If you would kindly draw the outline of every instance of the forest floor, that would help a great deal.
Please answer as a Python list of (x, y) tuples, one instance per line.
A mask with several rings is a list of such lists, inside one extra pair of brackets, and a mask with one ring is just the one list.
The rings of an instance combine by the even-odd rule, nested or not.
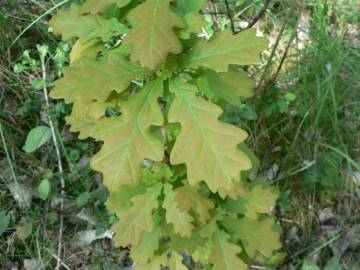
[[(311, 270), (360, 269), (360, 13), (358, 0), (299, 1), (271, 1), (266, 13), (254, 26), (271, 44), (263, 56), (263, 63), (248, 70), (257, 82), (256, 94), (240, 109), (228, 108), (223, 116), (229, 121), (246, 129), (250, 135), (247, 143), (256, 153), (262, 164), (258, 174), (265, 176), (281, 193), (275, 212), (282, 227), (283, 250), (272, 257), (266, 266), (253, 265), (253, 269), (298, 269)], [(59, 202), (61, 194), (60, 180), (63, 176), (66, 180), (64, 219), (64, 269), (80, 269), (103, 270), (129, 269), (128, 251), (112, 247), (110, 227), (113, 218), (104, 207), (107, 191), (101, 182), (101, 175), (90, 170), (89, 159), (99, 149), (95, 142), (78, 140), (75, 134), (70, 133), (63, 120), (72, 108), (63, 103), (51, 101), (50, 113), (56, 121), (65, 172), (59, 175), (57, 159), (52, 142), (48, 143), (32, 154), (28, 154), (22, 149), (28, 134), (34, 128), (48, 124), (46, 103), (42, 92), (40, 60), (37, 45), (47, 45), (51, 56), (47, 64), (48, 88), (68, 62), (70, 44), (58, 41), (48, 30), (48, 20), (61, 0), (0, 0), (0, 270), (26, 269), (54, 269), (59, 239), (58, 234), (60, 224)], [(264, 1), (230, 0), (236, 14), (235, 27), (242, 27), (264, 7)], [(218, 27), (229, 27), (228, 16), (214, 15), (212, 19)], [(219, 10), (224, 8), (223, 1), (213, 1)]]

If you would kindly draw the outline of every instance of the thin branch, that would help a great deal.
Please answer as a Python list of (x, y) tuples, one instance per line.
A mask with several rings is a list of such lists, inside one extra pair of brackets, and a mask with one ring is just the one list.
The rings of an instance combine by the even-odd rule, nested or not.
[(215, 26), (216, 30), (219, 30), (220, 28), (220, 26), (218, 20), (218, 12), (217, 7), (214, 1), (215, 0), (212, 0), (210, 1), (212, 6), (213, 12), (212, 18)]
[(54, 124), (49, 113), (50, 105), (48, 94), (47, 83), (47, 77), (45, 61), (44, 57), (41, 56), (42, 77), (43, 83), (43, 92), (46, 104), (47, 110), (47, 115), (52, 135), (52, 139), (55, 149), (57, 158), (58, 168), (60, 175), (61, 194), (60, 203), (60, 217), (59, 236), (58, 249), (56, 259), (57, 259), (56, 270), (59, 270), (62, 264), (62, 259), (61, 261), (62, 253), (63, 230), (64, 222), (64, 218), (63, 214), (64, 208), (65, 183), (63, 175), (63, 168), (60, 151), (59, 145)]
[[(283, 36), (284, 32), (286, 28), (289, 23), (290, 18), (294, 13), (295, 8), (296, 10), (296, 2), (294, 2), (286, 17), (284, 22), (278, 35), (275, 43), (272, 49), (271, 54), (268, 60), (264, 70), (262, 73), (261, 77), (255, 91), (257, 93), (259, 92), (266, 78), (267, 72), (271, 65), (277, 49)], [(274, 83), (274, 80), (271, 80), (270, 83)], [(288, 45), (290, 49), (291, 41)], [(282, 59), (282, 62), (286, 60)], [(283, 63), (282, 63), (280, 68), (281, 68)]]
[(230, 7), (228, 1), (229, 0), (225, 0), (225, 3), (227, 11), (227, 16), (230, 22), (231, 27), (233, 34), (236, 32), (235, 27), (234, 20), (233, 22), (233, 17), (231, 13)]
[(288, 44), (282, 57), (280, 63), (276, 72), (273, 78), (273, 81), (275, 81), (278, 77), (284, 64), (288, 54), (290, 48), (292, 43), (295, 38), (297, 34), (298, 29), (300, 21), (303, 8), (303, 6), (301, 6), (300, 11), (299, 9), (298, 14), (300, 14), (297, 20), (296, 27), (295, 27), (293, 32), (288, 43)]
[(252, 28), (265, 14), (267, 10), (269, 7), (271, 0), (264, 0), (264, 6), (260, 11), (249, 23), (247, 27), (237, 32), (238, 33), (246, 29)]

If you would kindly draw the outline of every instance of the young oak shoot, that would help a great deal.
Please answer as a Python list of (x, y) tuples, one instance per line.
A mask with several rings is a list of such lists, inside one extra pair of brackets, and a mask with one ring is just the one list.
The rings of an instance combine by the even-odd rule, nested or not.
[(277, 194), (265, 181), (247, 182), (248, 173), (257, 166), (257, 160), (244, 143), (248, 135), (244, 130), (219, 120), (224, 105), (241, 106), (241, 98), (249, 97), (254, 84), (240, 67), (260, 62), (260, 54), (267, 46), (264, 39), (256, 37), (255, 31), (250, 29), (234, 36), (229, 30), (215, 34), (207, 41), (197, 35), (207, 23), (199, 13), (208, 3), (203, 0), (114, 0), (98, 1), (88, 0), (81, 6), (74, 4), (59, 11), (50, 22), (50, 27), (66, 41), (76, 41), (71, 57), (71, 63), (64, 71), (64, 77), (57, 81), (50, 97), (74, 104), (72, 114), (66, 119), (73, 132), (78, 132), (81, 139), (90, 137), (103, 143), (102, 149), (92, 158), (91, 167), (103, 174), (104, 182), (110, 193), (107, 208), (118, 216), (118, 220), (113, 226), (115, 246), (131, 246), (131, 256), (137, 269), (159, 270), (164, 266), (172, 270), (187, 269), (183, 262), (182, 254), (186, 253), (203, 266), (210, 265), (215, 270), (246, 269), (250, 257), (260, 260), (271, 255), (281, 247), (277, 225), (269, 212), (276, 204)]

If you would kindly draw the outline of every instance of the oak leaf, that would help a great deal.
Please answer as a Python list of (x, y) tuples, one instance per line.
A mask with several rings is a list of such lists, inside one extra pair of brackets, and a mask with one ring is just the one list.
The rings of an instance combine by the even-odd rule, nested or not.
[(158, 208), (158, 198), (162, 190), (162, 185), (160, 183), (152, 187), (148, 188), (145, 194), (135, 196), (132, 200), (133, 205), (130, 209), (123, 211), (125, 212), (118, 213), (119, 221), (112, 226), (112, 229), (115, 233), (114, 241), (116, 246), (120, 246), (125, 247), (130, 244), (134, 245), (138, 245), (142, 239), (145, 232), (149, 232), (153, 230), (154, 225), (153, 218), (153, 210)]
[(133, 48), (130, 59), (134, 62), (139, 61), (142, 67), (146, 67), (152, 70), (155, 70), (159, 63), (164, 63), (166, 58), (169, 53), (177, 54), (182, 51), (182, 46), (174, 32), (174, 27), (181, 28), (185, 27), (180, 17), (175, 14), (170, 8), (169, 4), (170, 0), (147, 0), (132, 10), (128, 16), (130, 21), (136, 21), (135, 25), (133, 26), (124, 40), (124, 44), (131, 44)]
[(53, 16), (49, 23), (50, 27), (52, 27), (55, 34), (61, 35), (63, 40), (68, 41), (74, 38), (79, 38), (81, 43), (86, 43), (94, 39), (99, 38), (103, 41), (106, 42), (110, 40), (112, 36), (125, 34), (128, 32), (128, 28), (119, 22), (114, 17), (108, 20), (103, 17), (99, 15), (89, 15), (79, 16), (81, 6), (74, 4), (73, 3), (69, 9), (64, 8), (60, 10), (55, 16)]
[(230, 30), (226, 30), (216, 35), (208, 41), (204, 40), (195, 44), (191, 51), (183, 56), (180, 61), (182, 67), (187, 68), (194, 68), (205, 67), (220, 72), (225, 72), (228, 70), (228, 66), (232, 64), (241, 65), (245, 65), (256, 64), (260, 62), (260, 53), (267, 48), (267, 44), (263, 38), (257, 38), (254, 29), (248, 29), (234, 36)]
[(213, 270), (243, 270), (247, 269), (246, 264), (237, 256), (242, 250), (240, 246), (234, 244), (229, 242), (230, 236), (222, 231), (219, 230), (215, 232), (213, 239), (214, 246), (213, 251), (210, 257), (210, 260), (213, 264)]
[(175, 199), (175, 195), (172, 186), (169, 184), (165, 184), (164, 189), (165, 198), (163, 203), (163, 207), (166, 211), (166, 219), (167, 223), (174, 225), (174, 231), (180, 235), (184, 237), (191, 237), (193, 227), (192, 223), (193, 219), (191, 215), (187, 212), (180, 210)]
[(100, 0), (102, 1), (96, 0), (87, 0), (80, 10), (81, 14), (87, 13), (94, 14), (105, 11), (107, 7), (108, 7), (113, 4), (120, 8), (124, 7), (129, 4), (132, 0)]
[(110, 95), (112, 91), (116, 91), (118, 93), (125, 91), (129, 86), (132, 80), (138, 78), (144, 78), (149, 72), (149, 71), (127, 60), (123, 49), (122, 51), (114, 50), (108, 53), (108, 57), (98, 60), (91, 57), (82, 57), (73, 63), (73, 65), (64, 69), (64, 77), (56, 81), (54, 90), (50, 94), (53, 99), (64, 99), (66, 103), (80, 102), (84, 104), (88, 104), (94, 100), (101, 101), (105, 101)]
[(163, 116), (158, 101), (158, 97), (162, 95), (163, 87), (163, 83), (161, 79), (156, 79), (147, 83), (145, 87), (136, 93), (131, 93), (127, 100), (122, 100), (118, 105), (121, 109), (122, 115), (110, 118), (104, 117), (97, 121), (96, 129), (92, 131), (92, 136), (99, 141), (104, 141), (103, 148), (91, 159), (91, 167), (95, 170), (102, 172), (104, 177), (104, 182), (110, 191), (119, 191), (123, 185), (135, 185), (140, 182), (142, 175), (142, 168), (144, 159), (149, 159), (160, 162), (163, 158), (164, 147), (160, 139), (155, 136), (151, 131), (151, 126), (161, 126), (163, 123)]
[(196, 97), (196, 87), (187, 83), (181, 77), (170, 81), (170, 89), (175, 94), (175, 98), (170, 108), (168, 118), (170, 123), (181, 123), (181, 131), (171, 152), (170, 160), (173, 165), (182, 164), (187, 164), (188, 180), (192, 186), (202, 181), (206, 182), (211, 191), (216, 192), (221, 189), (230, 190), (233, 186), (233, 182), (240, 181), (240, 172), (252, 168), (251, 162), (246, 155), (237, 148), (237, 145), (245, 140), (247, 136), (246, 132), (234, 126), (219, 121), (218, 119), (222, 112), (221, 108), (214, 104)]

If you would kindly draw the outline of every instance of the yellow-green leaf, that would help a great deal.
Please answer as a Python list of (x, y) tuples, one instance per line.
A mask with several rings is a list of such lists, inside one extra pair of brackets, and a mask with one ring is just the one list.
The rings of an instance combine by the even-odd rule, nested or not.
[(193, 219), (189, 213), (181, 211), (178, 207), (177, 203), (175, 199), (174, 192), (170, 184), (166, 184), (164, 187), (165, 200), (164, 198), (163, 206), (166, 211), (166, 220), (168, 224), (173, 224), (175, 232), (184, 237), (190, 237), (192, 232), (193, 227), (192, 223)]
[(125, 247), (130, 244), (134, 245), (138, 245), (142, 239), (144, 232), (148, 232), (152, 231), (154, 226), (153, 217), (153, 210), (158, 207), (158, 198), (162, 190), (162, 184), (160, 183), (148, 189), (146, 193), (135, 197), (131, 200), (133, 204), (131, 208), (121, 213), (118, 213), (119, 221), (112, 226), (112, 229), (115, 233), (114, 241), (116, 246), (120, 246)]
[(173, 252), (171, 257), (167, 265), (169, 268), (169, 270), (188, 270), (188, 269), (183, 263), (183, 257), (179, 254), (175, 252)]
[(197, 13), (206, 6), (207, 2), (206, 0), (195, 0), (197, 1), (191, 0), (177, 0), (176, 3), (176, 12), (182, 16), (184, 16), (187, 14), (193, 13)]
[(267, 42), (262, 38), (258, 38), (254, 29), (248, 29), (234, 36), (231, 31), (227, 30), (215, 35), (210, 41), (203, 40), (197, 43), (189, 53), (181, 58), (181, 66), (185, 68), (193, 68), (206, 67), (219, 72), (223, 72), (227, 71), (230, 64), (245, 65), (255, 64), (260, 62), (260, 52), (267, 48)]
[(130, 94), (128, 99), (118, 104), (121, 109), (122, 115), (110, 118), (104, 117), (98, 120), (92, 135), (96, 139), (104, 142), (102, 149), (92, 158), (91, 163), (92, 168), (103, 173), (105, 185), (112, 191), (119, 191), (122, 185), (137, 185), (141, 179), (142, 173), (142, 166), (144, 159), (149, 159), (160, 162), (163, 158), (164, 147), (161, 141), (151, 133), (150, 126), (161, 126), (163, 123), (163, 117), (157, 99), (162, 94), (163, 86), (161, 79), (157, 79), (147, 83), (145, 87), (137, 93)]
[(154, 71), (159, 64), (165, 62), (166, 57), (169, 53), (178, 54), (183, 50), (180, 42), (174, 32), (175, 27), (180, 28), (184, 27), (181, 18), (171, 11), (169, 4), (170, 0), (147, 0), (131, 11), (128, 17), (131, 20), (135, 20), (136, 24), (132, 28), (124, 40), (124, 44), (132, 44), (133, 48), (131, 58), (132, 62), (139, 61), (142, 67), (146, 67)]
[(161, 267), (166, 265), (167, 261), (166, 254), (164, 254), (160, 256), (155, 256), (149, 263), (141, 264), (135, 264), (136, 270), (161, 270)]
[(81, 43), (85, 43), (90, 41), (96, 38), (101, 38), (105, 42), (109, 41), (113, 35), (117, 35), (126, 34), (128, 30), (124, 25), (119, 22), (114, 18), (108, 20), (99, 15), (85, 15), (83, 16), (79, 14), (81, 7), (73, 3), (69, 9), (65, 8), (60, 10), (50, 21), (49, 24), (53, 29), (55, 34), (58, 34), (62, 36), (63, 40), (67, 41), (75, 38), (79, 38)]
[(161, 230), (160, 226), (157, 225), (156, 224), (151, 232), (145, 232), (141, 241), (139, 245), (133, 246), (131, 250), (130, 257), (137, 263), (142, 264), (146, 264), (155, 256), (155, 252), (159, 247), (159, 243), (161, 234)]
[(197, 79), (197, 83), (199, 90), (207, 94), (206, 92), (211, 91), (209, 99), (210, 98), (216, 102), (223, 100), (232, 105), (237, 107), (241, 106), (241, 102), (240, 97), (251, 97), (253, 93), (252, 89), (254, 88), (255, 82), (248, 77), (246, 72), (241, 70), (237, 71), (229, 70), (228, 72), (220, 73), (215, 72), (211, 70), (208, 70), (202, 74), (202, 76)]
[(191, 186), (187, 184), (183, 186), (174, 190), (175, 198), (179, 209), (184, 212), (188, 212), (193, 208), (198, 215), (200, 222), (204, 224), (210, 219), (210, 215), (209, 211), (215, 207), (212, 201), (201, 195), (198, 190), (200, 186)]
[(107, 7), (108, 7), (112, 4), (116, 4), (119, 8), (123, 7), (129, 4), (132, 0), (87, 0), (83, 6), (81, 8), (81, 14), (88, 13), (92, 14), (99, 13), (105, 11)]
[(238, 149), (237, 145), (242, 142), (247, 138), (246, 132), (234, 126), (219, 121), (218, 119), (222, 112), (220, 107), (202, 99), (196, 97), (196, 87), (185, 82), (184, 80), (178, 78), (171, 81), (170, 86), (171, 91), (175, 94), (175, 98), (169, 112), (169, 122), (173, 124), (177, 122), (181, 124), (181, 131), (171, 152), (170, 160), (173, 165), (186, 163), (187, 169), (188, 181), (192, 186), (202, 181), (206, 182), (212, 192), (216, 192), (221, 189), (230, 190), (233, 188), (233, 181), (240, 181), (240, 172), (252, 168), (251, 162), (247, 156)]
[(120, 191), (116, 192), (111, 192), (106, 202), (106, 206), (108, 210), (112, 212), (117, 214), (121, 214), (123, 211), (127, 210), (133, 206), (131, 199), (134, 197), (145, 193), (147, 189), (147, 186), (143, 183), (140, 184), (134, 187), (130, 186), (124, 186)]
[(84, 55), (87, 55), (95, 59), (99, 52), (100, 52), (104, 51), (104, 47), (102, 43), (95, 39), (83, 44), (78, 40), (73, 47), (70, 53), (70, 64), (72, 64), (77, 60)]
[(186, 14), (183, 18), (186, 28), (178, 30), (177, 32), (178, 36), (182, 39), (188, 39), (190, 38), (192, 33), (196, 34), (201, 32), (204, 27), (208, 24), (205, 20), (203, 16), (197, 13), (188, 13), (190, 14)]
[(278, 198), (278, 194), (269, 187), (266, 187), (261, 184), (259, 184), (250, 189), (250, 190), (244, 188), (240, 198), (236, 200), (228, 199), (225, 205), (226, 209), (234, 213), (239, 213), (243, 214), (252, 219), (257, 219), (259, 214), (269, 213), (275, 205)]
[(255, 220), (244, 217), (246, 218), (239, 219), (237, 225), (237, 234), (234, 236), (239, 239), (243, 242), (246, 252), (253, 258), (256, 254), (256, 250), (266, 257), (270, 257), (273, 253), (275, 251), (281, 248), (281, 243), (279, 237), (279, 233), (273, 229), (275, 224), (273, 217), (260, 220)]
[(213, 240), (214, 246), (213, 251), (210, 257), (210, 262), (213, 263), (213, 270), (243, 270), (248, 269), (245, 263), (237, 256), (242, 250), (240, 246), (230, 243), (229, 240), (230, 236), (223, 231), (217, 230), (213, 236)]
[(74, 103), (71, 114), (66, 118), (66, 122), (70, 125), (70, 132), (79, 132), (79, 138), (84, 139), (93, 136), (93, 132), (100, 118), (104, 116), (106, 111), (107, 107), (112, 105), (112, 102), (100, 102), (94, 101), (86, 105), (80, 102)]
[(108, 53), (108, 55), (105, 59), (97, 60), (91, 57), (82, 57), (71, 66), (64, 69), (64, 77), (55, 82), (55, 88), (50, 94), (52, 98), (59, 99), (65, 99), (65, 103), (81, 102), (84, 104), (88, 104), (94, 100), (101, 101), (105, 101), (113, 90), (120, 93), (128, 88), (132, 80), (145, 77), (150, 72), (146, 69), (142, 68), (136, 64), (132, 63), (125, 59), (126, 55), (115, 50)]

